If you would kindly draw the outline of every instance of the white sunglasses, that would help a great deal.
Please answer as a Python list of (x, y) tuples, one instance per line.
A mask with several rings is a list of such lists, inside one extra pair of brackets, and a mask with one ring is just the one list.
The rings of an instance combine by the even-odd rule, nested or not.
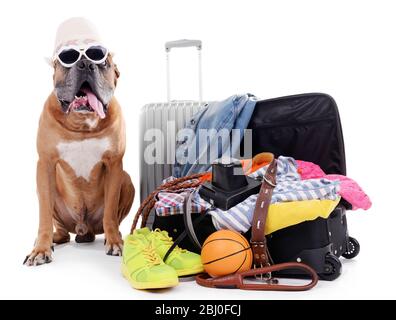
[(54, 60), (58, 60), (61, 65), (67, 68), (70, 68), (80, 60), (82, 56), (86, 57), (87, 59), (96, 64), (101, 64), (106, 61), (109, 53), (106, 48), (98, 44), (94, 44), (85, 48), (81, 48), (77, 46), (67, 46), (60, 48)]

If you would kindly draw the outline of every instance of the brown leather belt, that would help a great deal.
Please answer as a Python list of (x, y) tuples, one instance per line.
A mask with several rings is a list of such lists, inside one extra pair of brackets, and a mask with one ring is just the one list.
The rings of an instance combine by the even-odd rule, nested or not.
[[(196, 276), (196, 281), (199, 285), (212, 288), (226, 288), (233, 289), (275, 291), (303, 291), (308, 290), (315, 286), (318, 281), (318, 277), (315, 271), (310, 267), (302, 263), (294, 263), (283, 263), (261, 268), (251, 269), (247, 271), (220, 277), (211, 278), (208, 274), (200, 274)], [(311, 280), (308, 284), (300, 285), (294, 285), (278, 284), (278, 281), (267, 281), (263, 282), (257, 279), (257, 275), (270, 274), (275, 271), (285, 270), (288, 269), (299, 269), (305, 271), (310, 276)], [(250, 277), (256, 277), (257, 283), (249, 283), (245, 280)]]
[(250, 241), (253, 254), (253, 264), (255, 268), (262, 268), (270, 265), (271, 260), (266, 243), (265, 230), (265, 226), (269, 208), (271, 201), (273, 189), (275, 188), (276, 184), (277, 161), (274, 159), (270, 164), (265, 173), (255, 206), (251, 231), (251, 239)]
[[(287, 291), (301, 291), (310, 289), (316, 285), (318, 281), (318, 277), (316, 273), (312, 268), (305, 264), (296, 262), (284, 263), (274, 265), (268, 250), (265, 234), (265, 226), (273, 190), (276, 184), (277, 161), (274, 159), (268, 167), (264, 176), (255, 207), (252, 225), (250, 242), (253, 255), (253, 269), (244, 272), (232, 274), (227, 276), (212, 278), (206, 274), (197, 275), (196, 280), (199, 285), (215, 288), (236, 288), (248, 290), (264, 290)], [(272, 278), (272, 272), (277, 271), (286, 270), (287, 269), (299, 269), (305, 271), (311, 278), (311, 282), (304, 285), (280, 285), (277, 280)], [(253, 276), (265, 281), (257, 283), (246, 283), (245, 278)]]

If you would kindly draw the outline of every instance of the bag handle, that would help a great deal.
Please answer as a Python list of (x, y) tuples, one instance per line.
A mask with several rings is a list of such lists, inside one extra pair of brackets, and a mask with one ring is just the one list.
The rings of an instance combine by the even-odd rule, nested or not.
[(165, 43), (165, 48), (166, 52), (170, 52), (172, 48), (191, 47), (197, 47), (198, 51), (202, 49), (202, 41), (200, 40), (195, 40), (183, 39), (179, 39), (181, 40), (169, 41)]
[(170, 73), (170, 52), (172, 48), (176, 48), (195, 47), (197, 48), (198, 56), (198, 74), (199, 80), (198, 78), (199, 90), (199, 103), (202, 103), (203, 96), (202, 91), (203, 91), (202, 86), (202, 58), (201, 54), (202, 48), (202, 40), (196, 40), (180, 39), (182, 40), (170, 41), (165, 43), (166, 58), (167, 88), (167, 100), (169, 104), (171, 101), (171, 96)]
[[(199, 241), (194, 229), (194, 225), (192, 219), (192, 198), (194, 194), (195, 191), (196, 193), (199, 187), (194, 191), (193, 192), (189, 192), (185, 198), (183, 206), (183, 210), (184, 212), (183, 216), (185, 228), (187, 234), (190, 239), (191, 242), (195, 245), (197, 249), (201, 250), (202, 247)], [(201, 216), (205, 216), (206, 212), (201, 214)]]

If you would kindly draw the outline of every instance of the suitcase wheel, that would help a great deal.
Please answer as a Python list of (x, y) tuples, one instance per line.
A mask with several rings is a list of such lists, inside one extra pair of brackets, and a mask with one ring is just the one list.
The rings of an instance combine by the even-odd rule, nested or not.
[(325, 258), (324, 271), (323, 273), (318, 274), (320, 279), (328, 281), (336, 280), (334, 279), (338, 278), (341, 273), (342, 269), (342, 265), (338, 257), (333, 254), (329, 253), (330, 254), (327, 254)]
[(353, 237), (349, 237), (348, 240), (347, 249), (342, 256), (347, 259), (351, 259), (355, 257), (359, 254), (360, 250), (360, 245), (358, 241), (354, 238)]

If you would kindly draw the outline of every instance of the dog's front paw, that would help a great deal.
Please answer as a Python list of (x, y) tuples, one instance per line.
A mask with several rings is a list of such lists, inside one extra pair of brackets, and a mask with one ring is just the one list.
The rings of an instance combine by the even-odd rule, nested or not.
[(121, 237), (121, 236), (108, 237), (108, 235), (105, 240), (105, 251), (107, 255), (116, 256), (122, 256), (123, 245), (123, 241)]
[(29, 255), (27, 255), (23, 263), (24, 265), (29, 266), (37, 266), (48, 263), (52, 262), (51, 250), (52, 252), (53, 250), (53, 246), (46, 247), (44, 246), (36, 246)]

